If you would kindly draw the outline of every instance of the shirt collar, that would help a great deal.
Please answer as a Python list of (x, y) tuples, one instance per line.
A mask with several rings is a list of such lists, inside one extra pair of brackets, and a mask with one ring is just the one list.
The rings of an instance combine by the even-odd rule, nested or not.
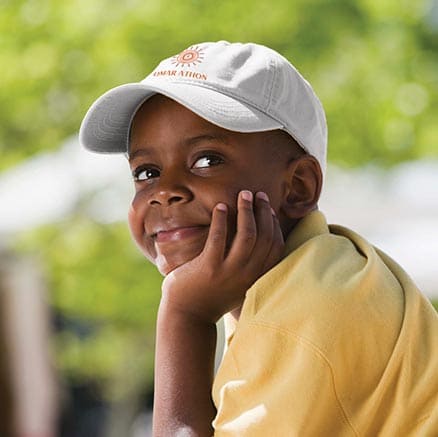
[(317, 210), (315, 210), (300, 220), (286, 239), (285, 246), (284, 256), (286, 256), (310, 239), (316, 236), (328, 233), (330, 232), (326, 219), (323, 213)]

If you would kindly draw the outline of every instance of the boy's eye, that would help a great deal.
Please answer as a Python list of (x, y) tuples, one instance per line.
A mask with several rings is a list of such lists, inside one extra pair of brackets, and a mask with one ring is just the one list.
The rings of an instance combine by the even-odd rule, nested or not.
[(151, 167), (140, 167), (137, 169), (135, 169), (133, 173), (134, 181), (138, 182), (141, 181), (149, 180), (153, 178), (156, 178), (160, 176), (160, 172), (157, 168)]
[(205, 168), (213, 166), (220, 164), (224, 162), (222, 158), (220, 156), (214, 155), (205, 155), (197, 159), (193, 165), (193, 168)]

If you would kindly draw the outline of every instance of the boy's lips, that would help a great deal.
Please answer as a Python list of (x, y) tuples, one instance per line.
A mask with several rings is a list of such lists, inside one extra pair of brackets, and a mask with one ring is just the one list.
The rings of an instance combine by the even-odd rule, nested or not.
[(158, 243), (174, 242), (186, 239), (192, 237), (197, 236), (202, 233), (205, 233), (209, 226), (207, 225), (192, 225), (188, 226), (177, 226), (169, 228), (160, 229), (155, 232), (150, 236)]

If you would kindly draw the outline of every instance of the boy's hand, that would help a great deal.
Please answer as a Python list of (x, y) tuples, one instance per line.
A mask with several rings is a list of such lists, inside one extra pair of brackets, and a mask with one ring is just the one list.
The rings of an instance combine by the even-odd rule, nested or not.
[(270, 206), (266, 193), (258, 192), (254, 200), (252, 192), (246, 190), (239, 193), (237, 204), (237, 225), (236, 234), (228, 251), (227, 248), (227, 206), (222, 203), (218, 204), (213, 211), (209, 234), (203, 250), (197, 257), (179, 267), (166, 276), (162, 287), (163, 297), (175, 310), (192, 315), (206, 322), (215, 322), (224, 314), (242, 305), (246, 292), (254, 282), (280, 260), (284, 244), (279, 222)]

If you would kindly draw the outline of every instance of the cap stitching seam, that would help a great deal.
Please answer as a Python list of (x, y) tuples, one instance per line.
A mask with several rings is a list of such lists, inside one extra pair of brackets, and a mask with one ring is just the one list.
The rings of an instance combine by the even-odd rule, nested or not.
[[(272, 102), (272, 96), (274, 88), (274, 84), (276, 83), (277, 77), (276, 59), (271, 58), (269, 62), (269, 68), (272, 72), (273, 69), (273, 80), (271, 81), (271, 85), (269, 91), (268, 100), (268, 104), (266, 109), (267, 111), (270, 109)], [(282, 123), (283, 125), (286, 123)]]

